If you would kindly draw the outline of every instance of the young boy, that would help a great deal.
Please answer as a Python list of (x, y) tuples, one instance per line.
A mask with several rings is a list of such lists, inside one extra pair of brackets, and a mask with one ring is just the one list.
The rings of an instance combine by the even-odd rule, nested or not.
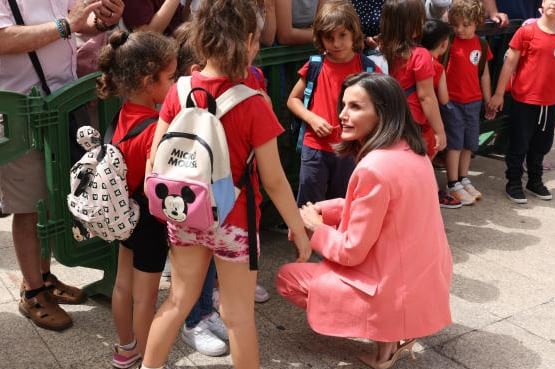
[(446, 71), (449, 94), (452, 106), (452, 119), (444, 122), (447, 138), (446, 166), (447, 170), (447, 193), (459, 200), (464, 205), (472, 205), (483, 196), (473, 185), (468, 177), (469, 168), (472, 152), (477, 150), (479, 139), (479, 126), (482, 101), (489, 102), (491, 96), (490, 77), (487, 60), (491, 60), (493, 56), (488, 46), (484, 69), (481, 75), (479, 69), (480, 61), (483, 57), (481, 42), (475, 32), (478, 25), (482, 24), (484, 17), (484, 9), (481, 0), (455, 0), (449, 12), (449, 22), (453, 27), (455, 34), (450, 50), (450, 55)]
[(287, 104), (291, 112), (308, 124), (302, 147), (297, 203), (300, 207), (308, 202), (317, 202), (331, 198), (344, 197), (349, 179), (354, 168), (354, 160), (350, 157), (338, 157), (334, 152), (332, 146), (340, 141), (340, 133), (341, 129), (337, 111), (337, 104), (342, 82), (349, 75), (363, 71), (361, 53), (363, 46), (363, 36), (358, 17), (353, 7), (348, 1), (332, 0), (324, 3), (318, 11), (313, 25), (315, 45), (320, 53), (325, 53), (312, 98), (312, 104), (308, 109), (304, 107), (303, 102), (309, 63), (305, 64), (299, 71), (300, 79), (292, 89)]
[[(452, 31), (449, 24), (440, 20), (432, 19), (425, 22), (421, 41), (421, 45), (429, 51), (432, 57), (434, 70), (435, 74), (433, 80), (433, 85), (438, 101), (443, 121), (449, 120), (449, 114), (451, 111), (451, 104), (449, 104), (449, 94), (446, 81), (446, 75), (443, 65), (439, 60), (442, 55), (446, 52), (449, 44), (449, 39)], [(438, 195), (440, 207), (445, 208), (454, 209), (463, 207), (461, 201), (447, 194), (447, 192), (440, 190)]]
[(511, 201), (519, 204), (528, 203), (522, 187), (523, 164), (525, 157), (528, 170), (528, 179), (526, 190), (542, 200), (552, 200), (552, 194), (543, 183), (542, 178), (543, 173), (542, 160), (552, 147), (554, 134), (555, 108), (555, 70), (553, 66), (555, 61), (555, 0), (542, 0), (543, 15), (535, 23), (529, 24), (517, 30), (510, 43), (505, 62), (500, 75), (495, 93), (488, 105), (490, 112), (496, 112), (502, 109), (505, 89), (512, 76), (511, 94), (513, 99), (510, 111), (510, 124), (509, 147), (506, 155), (507, 177), (506, 194)]

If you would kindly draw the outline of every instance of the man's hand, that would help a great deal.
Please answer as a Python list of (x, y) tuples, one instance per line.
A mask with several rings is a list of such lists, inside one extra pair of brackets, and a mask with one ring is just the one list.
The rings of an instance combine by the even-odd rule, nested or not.
[(506, 13), (498, 12), (491, 15), (490, 18), (493, 22), (497, 23), (499, 27), (506, 27), (509, 23), (509, 19), (507, 14)]
[(111, 26), (118, 23), (122, 15), (124, 8), (124, 4), (122, 0), (101, 0), (102, 5), (99, 9), (95, 11), (95, 15), (107, 26)]
[(102, 6), (102, 0), (77, 0), (74, 5), (69, 12), (67, 19), (69, 23), (72, 32), (76, 32), (80, 33), (85, 29), (87, 29), (87, 20), (89, 17), (90, 13), (95, 11)]

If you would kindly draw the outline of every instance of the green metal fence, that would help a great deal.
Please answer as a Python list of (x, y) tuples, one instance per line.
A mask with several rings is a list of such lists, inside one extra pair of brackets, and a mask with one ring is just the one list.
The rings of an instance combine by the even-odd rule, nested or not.
[[(116, 98), (104, 101), (96, 99), (95, 80), (98, 74), (93, 74), (75, 81), (47, 97), (42, 97), (36, 89), (29, 96), (0, 90), (0, 113), (3, 117), (4, 137), (0, 137), (0, 165), (13, 160), (32, 149), (44, 151), (48, 197), (37, 204), (39, 218), (38, 225), (38, 235), (44, 255), (51, 252), (60, 263), (69, 266), (82, 266), (98, 269), (104, 272), (102, 279), (86, 286), (87, 293), (110, 296), (115, 278), (117, 262), (117, 247), (96, 238), (80, 242), (75, 239), (72, 231), (73, 221), (66, 205), (66, 196), (69, 192), (70, 147), (69, 124), (71, 113), (85, 106), (103, 132), (118, 111), (121, 103)], [(274, 109), (287, 132), (279, 138), (280, 157), (293, 188), (297, 187), (299, 160), (294, 148), (294, 141), (289, 132), (291, 117), (286, 107), (286, 102), (289, 92), (297, 79), (297, 71), (315, 50), (311, 45), (284, 46), (262, 49), (256, 63), (263, 68), (268, 81), (268, 89)], [(480, 31), (487, 38), (496, 57), (490, 64), (492, 81), (496, 81), (503, 62), (503, 54), (512, 35), (520, 23), (515, 21), (507, 29), (487, 28)], [(483, 121), (481, 127), (480, 148), (482, 153), (488, 153), (502, 146), (502, 137), (506, 127), (507, 115), (503, 114), (493, 121)]]

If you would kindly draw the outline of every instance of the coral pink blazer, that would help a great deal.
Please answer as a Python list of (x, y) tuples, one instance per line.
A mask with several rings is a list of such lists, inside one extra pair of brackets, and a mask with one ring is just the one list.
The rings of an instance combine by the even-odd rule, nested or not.
[(307, 314), (310, 326), (321, 334), (346, 337), (360, 337), (380, 341), (395, 341), (429, 335), (451, 324), (449, 294), (452, 272), (452, 260), (439, 207), (436, 182), (429, 158), (415, 154), (404, 141), (389, 148), (372, 151), (359, 162), (350, 179), (345, 199), (337, 199), (320, 202), (325, 225), (318, 226), (311, 239), (312, 248), (322, 254), (325, 259), (320, 265), (319, 273), (311, 283), (308, 297)]

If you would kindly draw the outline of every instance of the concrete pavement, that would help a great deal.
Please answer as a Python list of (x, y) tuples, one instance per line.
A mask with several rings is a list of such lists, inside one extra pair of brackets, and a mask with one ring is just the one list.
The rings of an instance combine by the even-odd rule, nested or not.
[[(473, 162), (472, 181), (485, 197), (478, 204), (460, 209), (443, 211), (446, 228), (454, 258), (454, 275), (451, 293), (453, 325), (433, 336), (418, 341), (416, 360), (402, 359), (395, 368), (403, 369), (555, 369), (555, 201), (544, 201), (529, 197), (528, 205), (515, 205), (504, 197), (504, 162), (478, 156)], [(74, 319), (74, 327), (61, 333), (51, 332), (36, 327), (19, 314), (17, 307), (18, 289), (20, 278), (11, 240), (9, 217), (0, 221), (0, 369), (111, 368), (110, 361), (115, 336), (108, 299), (92, 297), (82, 306), (65, 306)], [(273, 279), (278, 266), (294, 259), (294, 249), (281, 234), (266, 231), (261, 234), (262, 252), (259, 281), (271, 292), (272, 299), (256, 308), (261, 354), (261, 369), (307, 368), (320, 369), (342, 368), (351, 369), (367, 368), (356, 360), (357, 354), (375, 349), (372, 344), (364, 341), (321, 336), (310, 331), (303, 312), (287, 303), (277, 295), (273, 286)], [(171, 355), (170, 362), (175, 368), (231, 369), (231, 357), (210, 358), (196, 353), (178, 339)], [(55, 264), (52, 271), (63, 281), (82, 286), (100, 278), (100, 271), (82, 268), (69, 268)], [(555, 193), (555, 171), (548, 171), (545, 176), (547, 186)], [(160, 300), (166, 296), (168, 283), (161, 283)], [(555, 155), (550, 154), (549, 159), (555, 163)]]

